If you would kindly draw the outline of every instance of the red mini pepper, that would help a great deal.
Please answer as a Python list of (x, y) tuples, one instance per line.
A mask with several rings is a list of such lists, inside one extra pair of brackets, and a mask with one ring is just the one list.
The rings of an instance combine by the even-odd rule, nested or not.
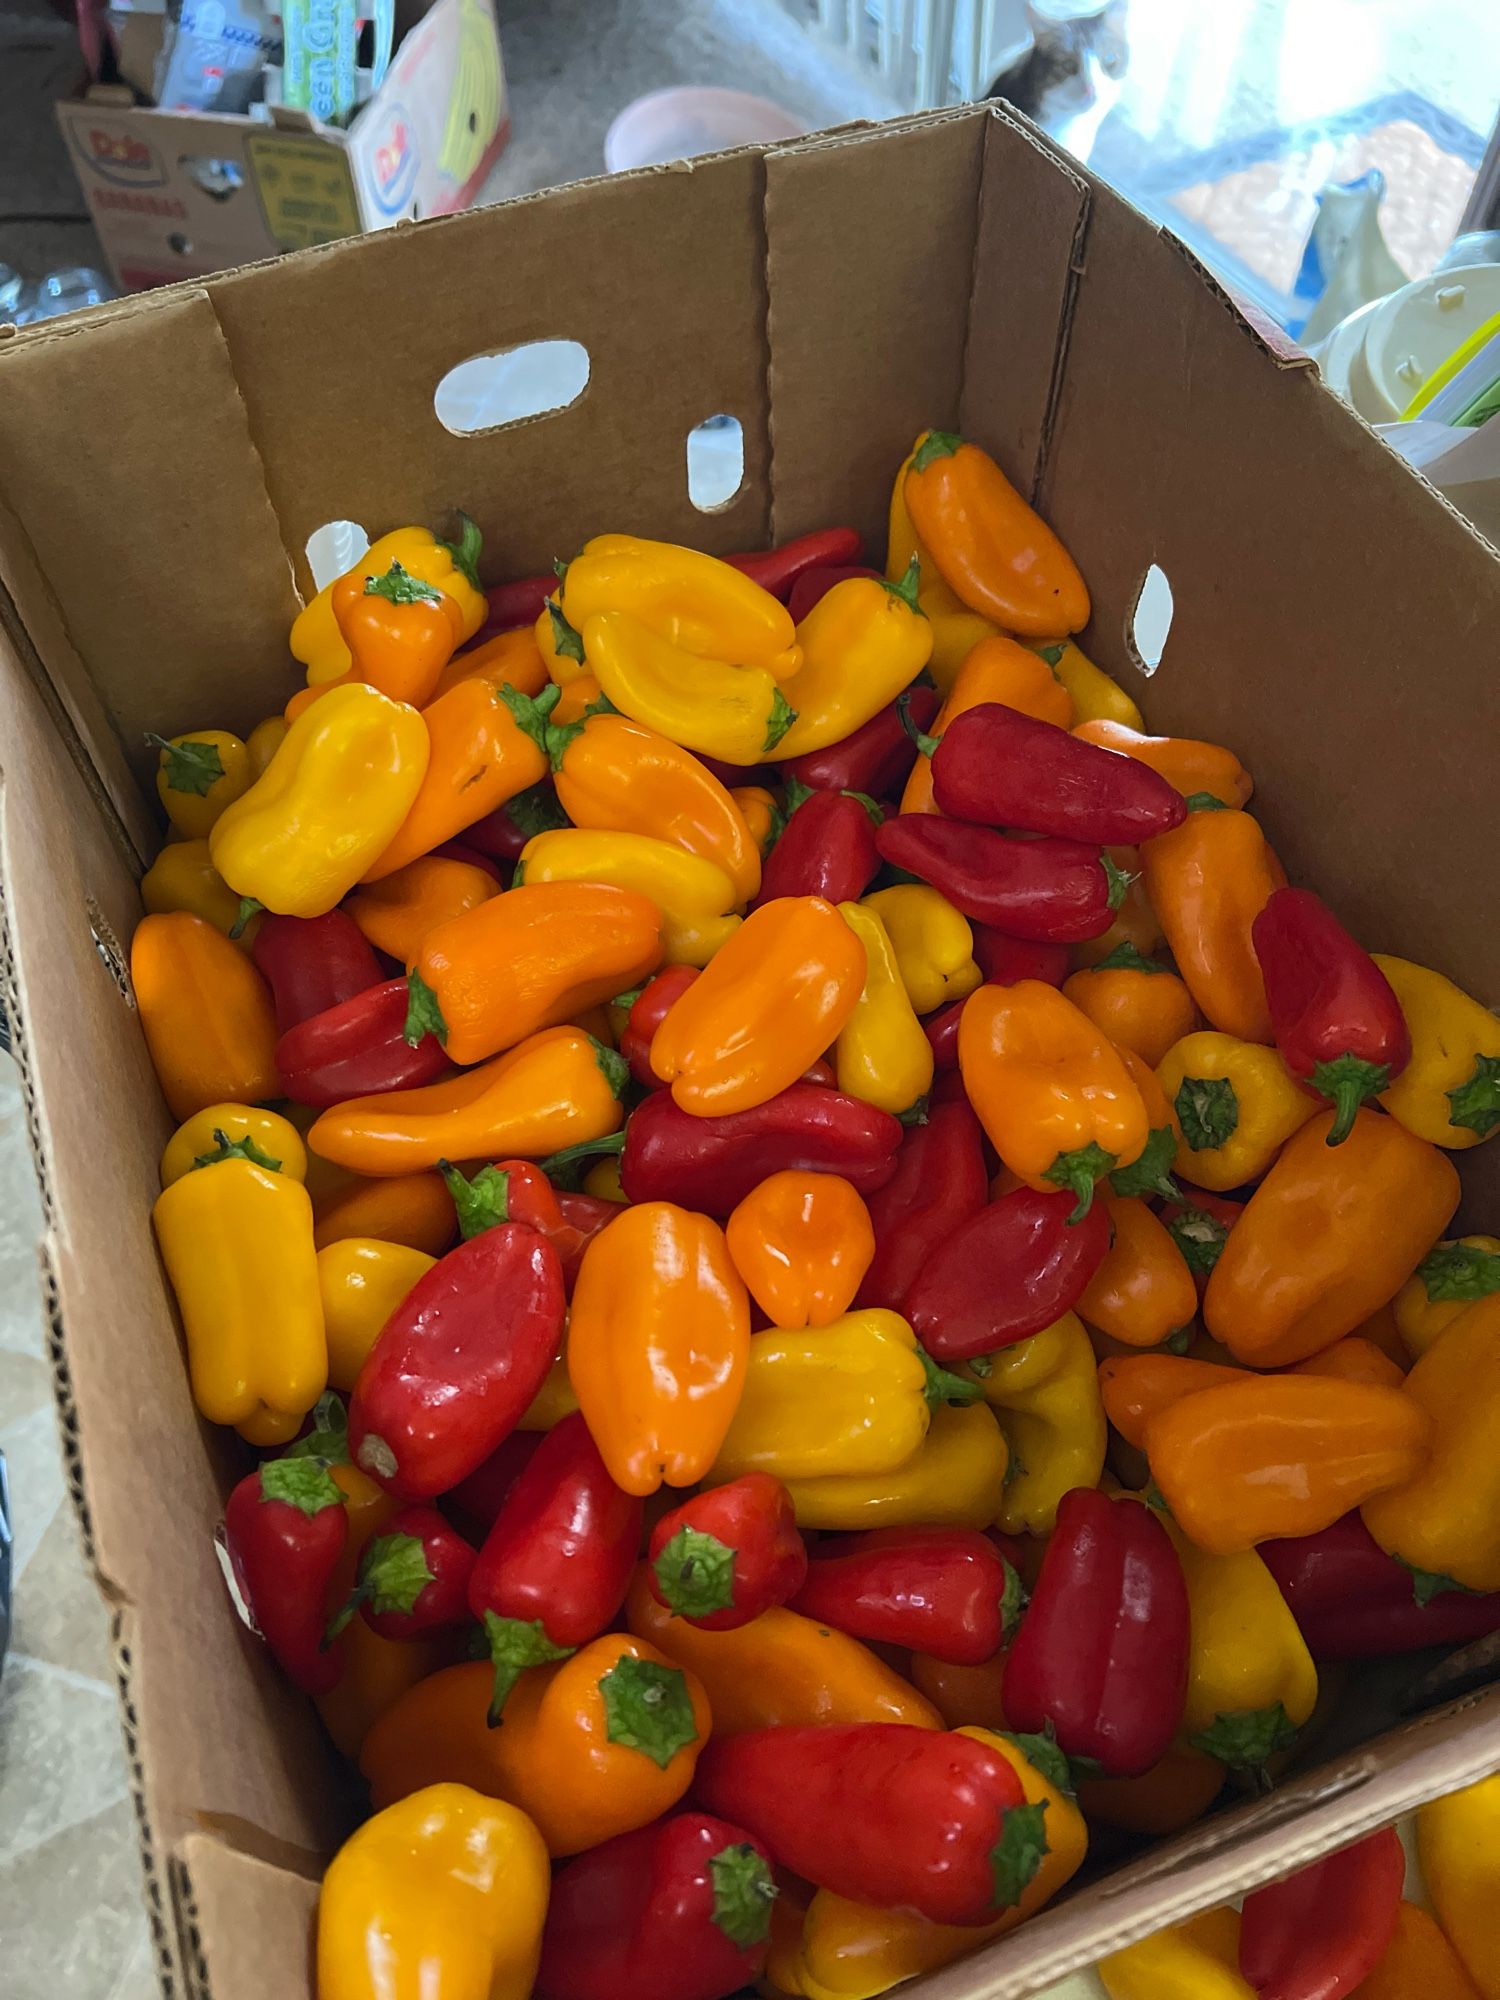
[(989, 1194), (982, 1129), (966, 1098), (959, 1095), (931, 1104), (926, 1123), (909, 1128), (900, 1142), (893, 1178), (866, 1199), (877, 1248), (857, 1294), (858, 1307), (884, 1307), (904, 1314), (906, 1301), (929, 1261), (954, 1234), (984, 1208)]
[(864, 553), (862, 536), (852, 527), (837, 527), (811, 532), (770, 549), (726, 556), (725, 561), (785, 603), (799, 577), (810, 568), (859, 564)]
[(1500, 1630), (1500, 1593), (1473, 1593), (1454, 1587), (1448, 1578), (1414, 1570), (1380, 1548), (1356, 1511), (1316, 1534), (1296, 1539), (1269, 1540), (1256, 1549), (1272, 1574), (1315, 1660), (1334, 1661), (1403, 1653), (1438, 1644), (1459, 1645)]
[(1016, 1730), (1042, 1733), (1050, 1724), (1066, 1756), (1092, 1758), (1107, 1776), (1136, 1776), (1164, 1757), (1182, 1721), (1186, 1699), (1189, 1650), (1189, 1602), (1182, 1567), (1166, 1531), (1152, 1510), (1138, 1500), (1079, 1487), (1063, 1497), (1024, 1619), (1007, 1659), (1004, 1696), (1007, 1718)]
[(516, 1430), (510, 1433), (483, 1462), (442, 1497), (442, 1506), (482, 1542), (517, 1480), (539, 1448), (548, 1433)]
[(958, 1030), (965, 1002), (961, 999), (949, 1003), (925, 1019), (923, 1023), (924, 1030), (932, 1050), (936, 1069), (940, 1072), (956, 1072), (958, 1068)]
[(690, 1810), (608, 1841), (568, 1862), (554, 1878), (536, 1985), (537, 2000), (720, 2000), (754, 1984), (765, 1967), (776, 1888), (767, 1851), (736, 1825)]
[(1015, 841), (995, 830), (929, 814), (903, 814), (888, 820), (875, 833), (877, 849), (884, 860), (934, 886), (963, 914), (1020, 939), (1059, 943), (1080, 942), (1108, 930), (1128, 882), (1099, 848), (1069, 839), (1048, 837)]
[(270, 1458), (236, 1485), (225, 1507), (225, 1545), (239, 1590), (255, 1624), (279, 1665), (298, 1688), (309, 1694), (326, 1694), (336, 1685), (344, 1668), (341, 1649), (324, 1646), (328, 1590), (347, 1539), (348, 1523), (342, 1495), (324, 1463), (314, 1457)]
[(312, 919), (263, 912), (251, 948), (251, 957), (272, 990), (278, 1037), (305, 1021), (380, 984), (382, 971), (373, 948), (348, 913), (336, 908)]
[(797, 1592), (807, 1571), (807, 1553), (798, 1529), (791, 1497), (782, 1483), (764, 1472), (750, 1472), (720, 1487), (704, 1490), (663, 1515), (652, 1532), (648, 1552), (648, 1581), (653, 1597), (675, 1615), (706, 1631), (723, 1631), (743, 1626), (773, 1607), (785, 1604)]
[(1240, 1972), (1261, 2000), (1342, 2000), (1359, 1986), (1386, 1953), (1395, 1931), (1405, 1878), (1405, 1853), (1395, 1828), (1387, 1828), (1248, 1895), (1243, 1904), (1238, 1951)]
[(1305, 1090), (1333, 1105), (1336, 1115), (1325, 1142), (1332, 1147), (1346, 1140), (1361, 1104), (1380, 1094), (1411, 1060), (1410, 1034), (1397, 997), (1383, 973), (1320, 899), (1310, 891), (1282, 887), (1274, 891), (1252, 925), (1252, 942), (1263, 974), (1273, 1034), (1283, 1061)]
[(556, 573), (514, 579), (485, 590), (488, 612), (479, 639), (507, 631), (535, 625), (557, 584)]
[(440, 1163), (446, 1184), (453, 1199), (461, 1236), (466, 1240), (506, 1222), (522, 1223), (536, 1230), (552, 1245), (561, 1263), (565, 1285), (570, 1289), (584, 1251), (595, 1235), (619, 1213), (617, 1204), (584, 1195), (560, 1196), (540, 1168), (530, 1161), (511, 1159), (484, 1166), (470, 1178), (446, 1162)]
[(943, 1363), (962, 1361), (1006, 1347), (1043, 1330), (1076, 1305), (1110, 1248), (1111, 1228), (1106, 1204), (1095, 1202), (1077, 1222), (1070, 1221), (1076, 1205), (1069, 1191), (1040, 1191), (1022, 1187), (989, 1203), (930, 1251), (906, 1293), (902, 1310), (925, 1349)]
[(274, 1056), (284, 1093), (295, 1102), (323, 1110), (357, 1096), (419, 1086), (436, 1080), (449, 1067), (444, 1050), (434, 1034), (425, 1034), (413, 1047), (404, 1037), (409, 1000), (408, 980), (399, 977), (374, 985), (294, 1026), (279, 1038)]
[(445, 1493), (478, 1467), (513, 1429), (538, 1392), (560, 1347), (566, 1302), (557, 1252), (535, 1230), (514, 1222), (486, 1230), (449, 1252), (419, 1279), (381, 1331), (358, 1376), (349, 1409), (349, 1446), (353, 1461), (400, 1499), (424, 1499)]
[(676, 965), (667, 967), (647, 981), (631, 1005), (625, 1029), (620, 1038), (619, 1051), (629, 1063), (633, 1078), (649, 1091), (665, 1088), (650, 1066), (650, 1046), (670, 1007), (700, 975), (693, 967)]
[(1025, 980), (1037, 980), (1059, 988), (1071, 969), (1070, 955), (1066, 944), (1013, 937), (986, 924), (977, 923), (972, 926), (973, 954), (986, 984), (1011, 986)]
[(840, 1538), (825, 1553), (820, 1549), (809, 1564), (805, 1582), (791, 1601), (792, 1610), (863, 1640), (921, 1652), (948, 1663), (976, 1666), (994, 1657), (1009, 1640), (1022, 1606), (1021, 1580), (991, 1538), (973, 1529), (942, 1527), (894, 1527)]
[(820, 565), (803, 571), (796, 581), (786, 601), (794, 624), (799, 624), (822, 598), (838, 583), (855, 578), (882, 580), (881, 572), (865, 566), (847, 565)]
[(566, 828), (571, 824), (562, 810), (550, 780), (529, 788), (463, 829), (464, 843), (501, 862), (516, 863), (529, 840), (539, 833)]
[(495, 1724), (518, 1677), (526, 1668), (564, 1657), (605, 1630), (624, 1601), (642, 1539), (643, 1501), (622, 1492), (611, 1478), (581, 1414), (574, 1411), (549, 1432), (512, 1487), (484, 1543), (469, 1581), (468, 1607), (484, 1627), (495, 1672), (490, 1721)]
[(875, 828), (880, 822), (880, 809), (871, 798), (844, 791), (813, 790), (789, 780), (786, 793), (786, 825), (765, 859), (761, 885), (753, 907), (784, 897), (819, 896), (834, 904), (859, 900), (880, 867), (875, 841)]
[[(805, 753), (782, 766), (785, 777), (815, 790), (851, 791), (882, 799), (897, 796), (916, 758), (916, 748), (902, 722), (897, 704), (893, 702), (844, 738), (822, 750)], [(937, 713), (939, 698), (935, 689), (919, 686), (909, 691), (906, 711), (919, 728), (925, 728)]]
[(400, 1510), (362, 1549), (354, 1591), (327, 1627), (329, 1639), (335, 1638), (357, 1609), (377, 1635), (392, 1641), (412, 1641), (434, 1631), (468, 1623), (468, 1587), (477, 1552), (433, 1506), (418, 1504)]
[(1017, 1770), (1000, 1752), (972, 1736), (900, 1724), (858, 1723), (842, 1725), (771, 1727), (709, 1741), (697, 1767), (694, 1791), (705, 1806), (758, 1835), (780, 1866), (844, 1897), (886, 1908), (910, 1909), (936, 1923), (981, 1925), (1018, 1901), (1046, 1850), (1043, 1806), (1028, 1806)]

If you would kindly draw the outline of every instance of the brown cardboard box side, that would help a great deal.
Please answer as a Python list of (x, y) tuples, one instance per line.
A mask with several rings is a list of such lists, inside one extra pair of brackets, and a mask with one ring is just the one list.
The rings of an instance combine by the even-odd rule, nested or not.
[[(537, 570), (597, 530), (621, 525), (726, 550), (852, 517), (880, 547), (890, 473), (923, 423), (960, 424), (1040, 498), (1080, 557), (1096, 594), (1089, 649), (1140, 689), (1125, 635), (1146, 565), (1159, 561), (1176, 594), (1173, 633), (1148, 697), (1152, 725), (1231, 741), (1258, 775), (1258, 802), (1294, 876), (1317, 884), (1372, 944), (1410, 950), (1500, 1001), (1500, 940), (1473, 905), (1500, 842), (1500, 795), (1453, 751), (1453, 718), (1481, 725), (1495, 707), (1473, 633), (1500, 613), (1500, 561), (1310, 378), (1266, 347), (1185, 254), (997, 108), (983, 107), (575, 188), (137, 300), (0, 343), (0, 536), (5, 1000), (17, 1030), (45, 1193), (60, 1395), (100, 1585), (114, 1607), (143, 1841), (170, 1991), (234, 2000), (304, 1989), (312, 1878), (348, 1807), (334, 1759), (231, 1617), (209, 1532), (233, 1459), (195, 1422), (146, 1221), (166, 1122), (117, 965), (137, 913), (134, 855), (150, 851), (143, 727), (250, 726), (295, 685), (284, 645), (311, 531), (333, 517), (380, 529), (469, 507), (485, 528), (491, 577)], [(1109, 1875), (975, 1959), (908, 1989), (923, 2000), (1015, 2000), (1104, 1951), (1362, 1832), (1406, 1806), (1500, 1765), (1500, 1693), (1416, 1722)], [(590, 386), (569, 409), (476, 438), (446, 433), (430, 403), (442, 373), (471, 354), (558, 335), (590, 348)], [(747, 482), (725, 509), (699, 515), (686, 498), (685, 433), (718, 410), (744, 423)], [(1463, 1162), (1480, 1213), (1495, 1214), (1495, 1169)]]

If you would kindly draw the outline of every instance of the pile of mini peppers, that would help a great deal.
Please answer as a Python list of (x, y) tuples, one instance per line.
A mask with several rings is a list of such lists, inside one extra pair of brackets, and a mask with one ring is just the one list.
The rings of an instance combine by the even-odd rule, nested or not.
[[(1459, 1152), (1500, 1130), (1500, 1021), (1435, 969), (1367, 952), (1312, 890), (1287, 884), (1231, 750), (1148, 733), (1132, 700), (1077, 647), (1090, 598), (1069, 554), (982, 449), (933, 430), (897, 471), (883, 574), (844, 528), (728, 560), (624, 534), (598, 535), (551, 575), (480, 588), (478, 531), (396, 530), (304, 608), (289, 638), (307, 684), (244, 739), (219, 729), (152, 738), (170, 837), (146, 877), (131, 972), (147, 1046), (175, 1121), (152, 1220), (179, 1311), (196, 1408), (254, 1450), (223, 1523), (243, 1616), (361, 1774), (375, 1810), (329, 1868), (318, 1923), (319, 2000), (717, 2000), (741, 1990), (862, 2000), (1005, 1933), (1060, 1891), (1084, 1860), (1187, 1825), (1227, 1792), (1267, 1785), (1313, 1744), (1346, 1662), (1500, 1630), (1500, 1238), (1452, 1236)], [(1317, 1970), (1348, 1932), (1386, 1947), (1360, 1859), (1343, 1888), (1252, 1897), (1235, 1948), (1253, 1990), (1294, 2000), (1349, 1991)], [(1115, 1994), (1232, 1990), (1162, 1980), (1160, 1939), (1110, 1963)], [(1371, 1876), (1394, 1911), (1388, 1841)]]

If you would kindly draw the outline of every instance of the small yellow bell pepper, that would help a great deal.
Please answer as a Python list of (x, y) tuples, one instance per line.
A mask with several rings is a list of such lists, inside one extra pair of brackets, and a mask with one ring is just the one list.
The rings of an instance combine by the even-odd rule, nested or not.
[(798, 713), (778, 746), (762, 755), (761, 761), (778, 761), (819, 750), (842, 740), (892, 702), (926, 666), (932, 650), (932, 629), (917, 600), (917, 564), (915, 559), (906, 577), (896, 584), (862, 576), (839, 581), (816, 603), (796, 631), (803, 653), (801, 668), (784, 683), (785, 698)]
[(915, 1110), (931, 1087), (935, 1067), (932, 1048), (915, 1012), (900, 971), (895, 949), (878, 913), (860, 902), (838, 904), (839, 913), (864, 948), (866, 969), (863, 987), (852, 1015), (834, 1042), (834, 1058), (839, 1090), (899, 1117)]
[(528, 2000), (533, 1991), (550, 1891), (548, 1848), (530, 1818), (516, 1807), (457, 1784), (438, 1784), (410, 1794), (364, 1822), (339, 1851), (324, 1877), (317, 1914), (317, 2000)]
[(1496, 1921), (1496, 1897), (1500, 1882), (1500, 1774), (1420, 1807), (1416, 1816), (1417, 1849), (1430, 1898), (1444, 1930), (1484, 2000), (1500, 2000), (1500, 1925)]
[(968, 608), (944, 580), (934, 560), (913, 529), (903, 487), (911, 459), (928, 434), (924, 430), (897, 472), (889, 502), (886, 578), (897, 583), (907, 574), (914, 557), (919, 565), (918, 601), (932, 628), (932, 652), (927, 665), (941, 693), (948, 695), (966, 656), (981, 639), (995, 635), (999, 628), (986, 618)]
[(286, 736), (288, 725), (283, 714), (277, 713), (265, 718), (253, 728), (245, 740), (252, 782), (262, 776)]
[(712, 660), (762, 668), (780, 681), (797, 671), (801, 658), (791, 617), (782, 603), (734, 566), (692, 548), (624, 535), (595, 537), (565, 569), (558, 598), (566, 621), (581, 632), (595, 613), (624, 612), (676, 649)]
[(351, 1237), (336, 1240), (317, 1252), (317, 1267), (328, 1351), (328, 1380), (333, 1389), (352, 1391), (363, 1363), (390, 1315), (437, 1260), (406, 1245), (368, 1237)]
[(190, 840), (205, 838), (225, 808), (244, 793), (253, 779), (246, 744), (236, 735), (224, 730), (203, 730), (167, 739), (148, 731), (146, 741), (159, 750), (156, 790), (172, 826)]
[(388, 847), (421, 786), (429, 755), (428, 729), (418, 711), (352, 681), (325, 694), (292, 725), (264, 775), (216, 821), (210, 840), (212, 864), (235, 893), (280, 914), (312, 918), (332, 909)]
[(726, 663), (690, 653), (674, 645), (625, 612), (599, 612), (590, 617), (581, 635), (585, 658), (612, 706), (685, 748), (732, 763), (752, 765), (775, 752), (796, 720), (797, 711), (772, 675), (764, 668)]
[(992, 1923), (978, 1926), (942, 1925), (911, 1913), (856, 1903), (826, 1890), (817, 1890), (804, 1917), (795, 1975), (804, 2000), (872, 2000), (898, 1983), (941, 1968), (1016, 1928), (1056, 1895), (1079, 1869), (1087, 1852), (1087, 1828), (1071, 1792), (1066, 1758), (1046, 1737), (1019, 1737), (967, 1726), (957, 1731), (994, 1749), (1014, 1767), (1025, 1789), (1025, 1807), (1034, 1817), (1045, 1846), (1039, 1865), (1017, 1902)]
[[(183, 911), (200, 918), (227, 935), (236, 930), (240, 916), (240, 900), (219, 875), (212, 862), (209, 841), (205, 838), (174, 841), (164, 846), (141, 880), (141, 897), (148, 913)], [(247, 949), (259, 920), (254, 916), (234, 940)]]
[[(364, 581), (386, 575), (395, 561), (413, 577), (437, 588), (457, 606), (464, 641), (474, 636), (488, 616), (488, 606), (476, 574), (481, 545), (478, 527), (465, 515), (460, 515), (461, 537), (456, 545), (441, 541), (425, 528), (405, 527), (380, 536), (346, 575), (357, 575)], [(294, 658), (306, 667), (310, 686), (338, 678), (351, 669), (352, 656), (334, 617), (331, 595), (340, 577), (320, 590), (293, 622), (288, 645)]]
[(583, 1177), (582, 1191), (598, 1199), (608, 1200), (624, 1206), (627, 1202), (621, 1182), (620, 1164), (618, 1158), (607, 1158), (596, 1163)]
[(261, 1164), (296, 1181), (306, 1181), (308, 1158), (302, 1136), (286, 1117), (260, 1106), (227, 1102), (211, 1105), (193, 1114), (175, 1130), (160, 1159), (160, 1177), (164, 1189), (192, 1172), (203, 1158), (216, 1159), (219, 1153), (218, 1135), (222, 1133), (229, 1142), (251, 1142), (242, 1155), (255, 1160), (259, 1152)]
[(729, 934), (723, 921), (736, 904), (736, 888), (727, 873), (713, 862), (664, 840), (642, 834), (571, 827), (537, 834), (524, 846), (512, 883), (584, 882), (636, 891), (656, 905), (662, 915), (662, 954), (668, 963), (702, 966)]
[[(327, 1386), (327, 1356), (309, 1195), (301, 1181), (272, 1167), (252, 1138), (228, 1139), (163, 1190), (151, 1212), (164, 1264), (175, 1292), (186, 1339), (193, 1398), (201, 1414), (215, 1423), (237, 1425), (252, 1443), (285, 1441)], [(294, 1157), (284, 1138), (282, 1158)]]
[(849, 1313), (821, 1328), (771, 1329), (751, 1335), (743, 1392), (711, 1472), (713, 1483), (722, 1483), (756, 1469), (788, 1481), (832, 1475), (886, 1475), (916, 1455), (929, 1428), (928, 1374), (910, 1326), (891, 1310), (870, 1309)]
[(863, 897), (862, 906), (878, 915), (894, 951), (900, 976), (915, 1014), (926, 1015), (953, 1001), (965, 998), (982, 983), (982, 974), (973, 956), (973, 934), (968, 920), (937, 890), (926, 884), (901, 884)]
[(1104, 720), (1120, 723), (1139, 732), (1144, 730), (1144, 721), (1138, 706), (1120, 685), (1086, 656), (1073, 640), (1069, 639), (1033, 642), (1033, 648), (1048, 665), (1059, 682), (1073, 700), (1076, 724)]
[(1386, 1109), (1417, 1136), (1449, 1149), (1473, 1148), (1500, 1128), (1500, 1018), (1440, 973), (1398, 957), (1375, 953), (1375, 961), (1395, 992), (1411, 1034), (1412, 1056), (1406, 1067), (1379, 1099)]
[(1254, 1991), (1238, 1970), (1239, 1914), (1234, 1910), (1219, 1910), (1200, 1915), (1182, 1925), (1158, 1933), (1104, 1959), (1096, 1970), (1111, 2000), (1257, 2000)]
[(1419, 1359), (1471, 1304), (1500, 1289), (1500, 1236), (1474, 1235), (1439, 1241), (1396, 1295), (1393, 1307), (1396, 1326), (1408, 1357)]
[(1199, 1187), (1221, 1193), (1257, 1180), (1267, 1172), (1285, 1143), (1319, 1110), (1319, 1101), (1299, 1087), (1275, 1049), (1207, 1029), (1185, 1035), (1170, 1048), (1156, 1069), (1178, 1139), (1173, 1172)]
[(1045, 1535), (1054, 1528), (1059, 1501), (1071, 1488), (1097, 1486), (1104, 1465), (1107, 1431), (1093, 1348), (1081, 1321), (1070, 1311), (1038, 1334), (981, 1359), (988, 1369), (970, 1363), (986, 1402), (994, 1410), (1009, 1451), (1008, 1477), (994, 1522), (1008, 1533)]
[(1002, 1505), (1007, 1466), (1006, 1443), (992, 1411), (981, 1403), (966, 1407), (940, 1404), (932, 1413), (926, 1436), (918, 1451), (895, 1470), (882, 1473), (838, 1473), (785, 1479), (801, 1527), (822, 1530), (859, 1530), (908, 1525), (985, 1527), (995, 1523)]

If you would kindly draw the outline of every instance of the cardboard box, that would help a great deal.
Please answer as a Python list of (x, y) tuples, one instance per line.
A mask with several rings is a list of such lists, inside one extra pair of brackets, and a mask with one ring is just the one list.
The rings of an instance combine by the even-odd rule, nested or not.
[[(145, 1867), (166, 1992), (209, 2000), (305, 1996), (318, 1871), (355, 1801), (306, 1704), (279, 1680), (229, 1608), (211, 1538), (237, 1444), (197, 1423), (147, 1219), (168, 1124), (139, 1032), (124, 967), (141, 866), (159, 840), (143, 729), (253, 725), (295, 686), (285, 635), (307, 585), (307, 537), (328, 521), (441, 523), (461, 503), (482, 523), (490, 577), (536, 572), (596, 532), (622, 527), (729, 551), (852, 520), (880, 547), (891, 472), (922, 425), (959, 429), (991, 449), (1077, 553), (1095, 594), (1087, 649), (1144, 699), (1153, 728), (1229, 742), (1257, 775), (1257, 804), (1294, 880), (1318, 885), (1362, 939), (1436, 965), (1500, 1002), (1500, 934), (1488, 890), (1500, 844), (1500, 793), (1483, 758), (1459, 753), (1496, 715), (1492, 657), (1473, 635), (1500, 625), (1500, 558), (1286, 352), (1240, 316), (1191, 257), (998, 106), (983, 106), (621, 177), (105, 307), (0, 342), (0, 534), (5, 1002), (23, 1069), (47, 1221), (42, 1257), (68, 1460), (91, 1559), (110, 1605)], [(1500, 1764), (1500, 1692), (1487, 1691), (1397, 1729), (1096, 1879), (1001, 1943), (909, 1989), (914, 2000), (1017, 2000), (1109, 1950), (1288, 1869)], [(562, 336), (588, 347), (592, 379), (569, 408), (473, 437), (435, 421), (434, 387), (459, 361), (512, 344)], [(694, 511), (684, 476), (687, 431), (723, 411), (745, 427), (744, 487), (714, 514)], [(1149, 689), (1132, 657), (1132, 608), (1153, 561), (1170, 580), (1176, 617)], [(1500, 1145), (1461, 1155), (1472, 1227), (1500, 1215)]]
[[(469, 206), (506, 142), (510, 125), (492, 0), (440, 0), (403, 38), (380, 87), (344, 130), (321, 125), (304, 113), (275, 106), (271, 120), (137, 106), (120, 86), (95, 88), (84, 99), (56, 104), (58, 121), (113, 277), (126, 290), (144, 289)], [(148, 34), (161, 22), (142, 19)]]

